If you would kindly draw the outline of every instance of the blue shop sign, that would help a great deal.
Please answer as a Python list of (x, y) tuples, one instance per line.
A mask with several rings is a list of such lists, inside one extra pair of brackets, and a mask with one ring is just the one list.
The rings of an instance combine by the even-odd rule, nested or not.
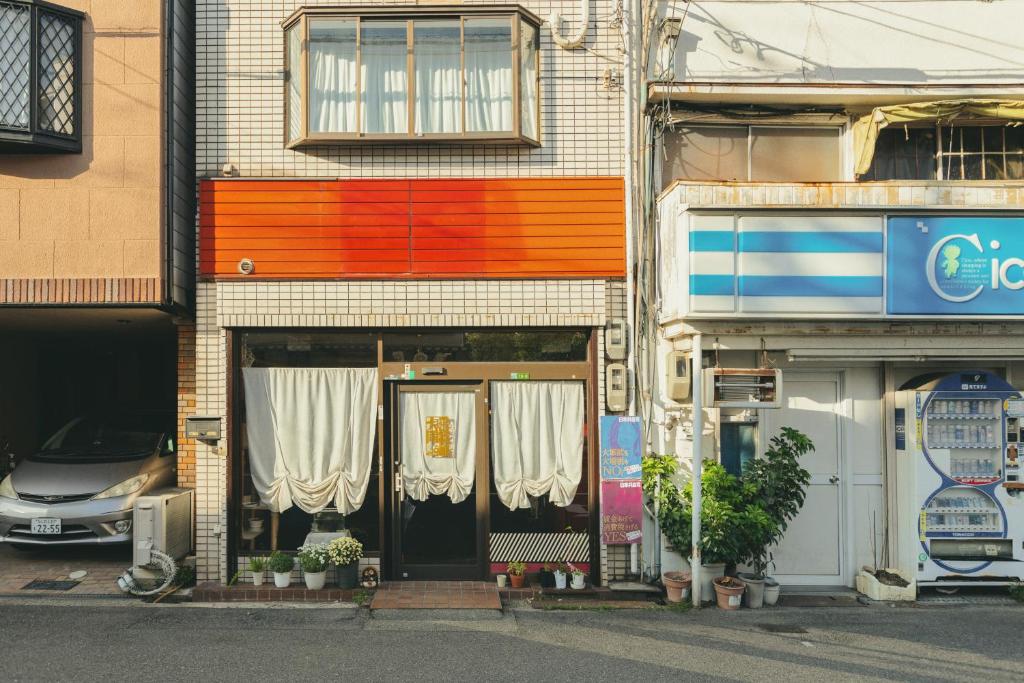
[(902, 216), (888, 218), (886, 248), (886, 312), (891, 315), (941, 315), (962, 316), (985, 315), (1024, 316), (1024, 263), (1024, 218), (963, 216), (951, 217), (923, 216)]

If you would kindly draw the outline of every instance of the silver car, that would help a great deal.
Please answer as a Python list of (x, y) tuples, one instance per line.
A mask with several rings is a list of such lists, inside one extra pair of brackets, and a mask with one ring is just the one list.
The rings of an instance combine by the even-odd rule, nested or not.
[(81, 417), (71, 421), (46, 442), (41, 450), (21, 463), (0, 484), (0, 542), (21, 546), (87, 545), (124, 543), (131, 540), (132, 509), (135, 499), (154, 490), (176, 485), (176, 458), (174, 444), (174, 416), (163, 413), (132, 413), (126, 414)]

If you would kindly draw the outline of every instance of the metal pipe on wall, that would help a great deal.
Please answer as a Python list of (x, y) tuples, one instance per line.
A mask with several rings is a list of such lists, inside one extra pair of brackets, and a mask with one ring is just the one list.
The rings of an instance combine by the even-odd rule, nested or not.
[(699, 609), (701, 604), (701, 568), (702, 563), (700, 543), (701, 534), (702, 486), (703, 403), (702, 376), (702, 336), (698, 333), (693, 336), (691, 358), (692, 368), (691, 373), (692, 381), (692, 501), (691, 548), (691, 594), (694, 607)]

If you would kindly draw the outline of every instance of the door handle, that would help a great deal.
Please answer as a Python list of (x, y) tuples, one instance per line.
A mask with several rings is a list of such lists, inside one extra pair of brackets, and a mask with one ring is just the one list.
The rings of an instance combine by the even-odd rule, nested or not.
[(394, 479), (395, 492), (402, 493), (403, 489), (403, 485), (402, 476), (400, 472), (396, 472)]
[(837, 475), (834, 475), (829, 478), (829, 483), (833, 485), (835, 485), (839, 483), (840, 479)]

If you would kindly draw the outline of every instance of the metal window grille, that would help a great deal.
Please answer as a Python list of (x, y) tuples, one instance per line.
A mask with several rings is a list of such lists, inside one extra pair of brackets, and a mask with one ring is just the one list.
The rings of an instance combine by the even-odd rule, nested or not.
[(28, 130), (30, 125), (30, 94), (31, 12), (29, 6), (10, 2), (0, 2), (0, 126)]
[(39, 128), (50, 132), (67, 135), (74, 134), (74, 120), (75, 32), (72, 22), (58, 15), (40, 12), (39, 23)]

